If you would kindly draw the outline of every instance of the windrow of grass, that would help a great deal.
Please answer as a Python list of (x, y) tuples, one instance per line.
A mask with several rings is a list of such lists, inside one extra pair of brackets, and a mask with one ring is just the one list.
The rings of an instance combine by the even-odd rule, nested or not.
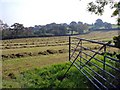
[(34, 52), (25, 52), (13, 54), (2, 55), (3, 62), (5, 60), (9, 60), (11, 58), (18, 58), (32, 56), (36, 56), (45, 55), (54, 54), (58, 54), (67, 53), (69, 51), (67, 49), (53, 50), (47, 49), (49, 50), (44, 51)]
[[(0, 44), (0, 48), (5, 49), (10, 49), (25, 48), (31, 48), (38, 47), (53, 46), (61, 46), (68, 45), (68, 37), (66, 36), (62, 37), (51, 37), (47, 38), (49, 37), (39, 38), (27, 38), (17, 39), (3, 40), (1, 46)], [(117, 36), (118, 34), (118, 30), (114, 30), (116, 31), (95, 31), (88, 34), (80, 35), (77, 37), (89, 39), (96, 40), (104, 42), (108, 41), (113, 40), (113, 36)]]

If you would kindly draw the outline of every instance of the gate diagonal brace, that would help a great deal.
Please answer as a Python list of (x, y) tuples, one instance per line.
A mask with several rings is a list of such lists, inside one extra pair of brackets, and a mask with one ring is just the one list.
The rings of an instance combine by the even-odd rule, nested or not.
[(79, 45), (81, 41), (80, 39), (78, 43), (77, 44), (77, 45), (74, 50), (71, 56), (70, 55), (70, 59), (74, 54)]
[[(111, 41), (109, 41), (109, 42), (105, 44), (92, 56), (80, 69), (81, 69), (87, 64), (97, 55), (100, 50), (101, 50), (107, 45), (111, 44)], [(61, 79), (61, 81), (64, 79), (67, 73), (70, 69), (74, 63), (77, 59), (81, 52), (80, 50), (78, 54), (76, 57), (73, 61), (69, 68), (67, 70), (64, 75)]]
[(64, 79), (67, 73), (70, 69), (74, 63), (77, 59), (79, 55), (81, 52), (82, 51), (80, 51), (70, 66), (67, 70), (64, 75), (61, 79), (61, 81)]
[(101, 50), (107, 45), (111, 44), (111, 41), (109, 41), (109, 42), (103, 45), (92, 57), (79, 69), (81, 69), (85, 66), (97, 55), (100, 50)]

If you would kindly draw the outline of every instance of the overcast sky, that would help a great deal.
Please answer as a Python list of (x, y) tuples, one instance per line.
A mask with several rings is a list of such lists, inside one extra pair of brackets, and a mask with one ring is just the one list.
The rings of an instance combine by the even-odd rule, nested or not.
[(101, 19), (105, 22), (114, 23), (116, 23), (116, 18), (118, 17), (111, 18), (112, 10), (108, 8), (110, 6), (106, 7), (105, 12), (103, 15), (104, 16), (98, 16), (87, 11), (87, 3), (91, 1), (93, 0), (90, 0), (55, 0), (0, 0), (0, 19), (7, 23), (9, 25), (11, 25), (17, 22), (25, 25), (26, 26), (43, 25), (55, 22), (56, 23), (68, 23), (68, 24), (72, 21), (76, 21), (76, 22), (80, 21), (86, 23), (90, 23), (88, 24), (94, 23), (96, 19), (100, 18)]

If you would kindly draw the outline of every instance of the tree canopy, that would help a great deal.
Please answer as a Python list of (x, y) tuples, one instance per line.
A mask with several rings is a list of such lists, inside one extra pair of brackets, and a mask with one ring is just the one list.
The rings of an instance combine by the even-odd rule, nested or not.
[(105, 6), (107, 5), (111, 5), (110, 6), (111, 9), (115, 9), (112, 14), (111, 17), (116, 16), (118, 16), (117, 20), (117, 24), (120, 25), (120, 1), (118, 2), (114, 2), (114, 0), (95, 0), (97, 1), (88, 3), (88, 8), (87, 6), (88, 11), (99, 15), (103, 15)]
[(12, 38), (16, 38), (29, 37), (44, 36), (58, 36), (65, 35), (69, 35), (71, 31), (76, 32), (76, 34), (83, 34), (84, 32), (84, 30), (88, 30), (89, 32), (88, 27), (88, 25), (84, 23), (80, 22), (82, 23), (78, 22), (78, 23), (74, 21), (73, 20), (70, 24), (62, 23), (60, 24), (52, 23), (45, 25), (36, 25), (33, 27), (24, 27), (24, 25), (19, 23), (15, 23), (8, 28), (3, 28), (2, 32), (2, 36), (3, 40), (5, 38), (9, 38), (7, 39)]

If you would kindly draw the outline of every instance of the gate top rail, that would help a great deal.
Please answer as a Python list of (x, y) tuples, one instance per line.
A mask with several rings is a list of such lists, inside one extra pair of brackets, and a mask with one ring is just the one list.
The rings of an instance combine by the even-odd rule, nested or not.
[(120, 49), (119, 48), (112, 44), (108, 44), (106, 45), (106, 43), (100, 42), (93, 40), (84, 39), (84, 38), (73, 37), (73, 38), (81, 40), (86, 41), (93, 43), (95, 43), (99, 44), (108, 46), (116, 48)]

